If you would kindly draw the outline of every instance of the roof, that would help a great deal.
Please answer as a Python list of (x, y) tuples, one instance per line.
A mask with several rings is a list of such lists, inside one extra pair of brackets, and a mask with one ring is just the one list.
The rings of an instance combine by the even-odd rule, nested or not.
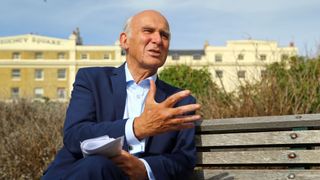
[(169, 51), (168, 55), (172, 56), (173, 55), (187, 56), (198, 55), (205, 55), (205, 51), (202, 49), (198, 49), (200, 50), (169, 50)]

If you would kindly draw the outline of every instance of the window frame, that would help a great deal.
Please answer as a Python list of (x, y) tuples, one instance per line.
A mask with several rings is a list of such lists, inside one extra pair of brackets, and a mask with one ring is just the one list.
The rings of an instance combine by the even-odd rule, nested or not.
[[(15, 69), (11, 69), (11, 79), (14, 80), (20, 80), (21, 78), (21, 69), (19, 69), (13, 68)], [(15, 71), (16, 69), (16, 73)]]
[[(35, 69), (34, 72), (34, 79), (38, 81), (44, 80), (44, 70), (42, 69)], [(39, 73), (40, 71), (40, 77), (38, 77)]]
[(223, 78), (223, 70), (215, 70), (215, 77), (218, 78)]
[[(58, 86), (57, 91), (56, 93), (58, 94), (56, 94), (58, 99), (66, 99), (67, 97), (67, 92), (65, 87), (59, 87)], [(63, 96), (59, 96), (62, 94), (63, 94)]]
[[(44, 97), (44, 89), (41, 87), (37, 87), (35, 88), (34, 89), (34, 98), (39, 99)], [(39, 92), (41, 93), (38, 93)]]
[(266, 61), (267, 59), (267, 55), (265, 54), (261, 54), (260, 53), (259, 58), (261, 61)]
[[(215, 62), (222, 62), (223, 60), (223, 55), (221, 54), (215, 54)], [(218, 57), (219, 57), (219, 58), (218, 59)]]
[[(66, 68), (61, 68), (57, 69), (57, 79), (60, 80), (66, 80), (67, 75), (67, 71)], [(63, 72), (63, 76), (59, 76), (62, 75)]]
[(237, 57), (237, 60), (242, 60), (240, 61), (244, 60), (244, 54), (243, 53), (239, 53)]
[(244, 70), (241, 70), (237, 71), (237, 77), (240, 79), (245, 79), (246, 77), (246, 71)]
[(200, 54), (193, 54), (193, 60), (197, 60), (197, 61), (202, 59), (202, 55)]
[[(12, 59), (15, 60), (20, 60), (21, 58), (21, 53), (19, 52), (13, 52), (12, 55)], [(17, 57), (16, 58), (16, 56), (17, 56)]]
[[(11, 99), (16, 99), (20, 98), (20, 88), (18, 87), (11, 87), (10, 94), (11, 92)], [(17, 92), (14, 92), (14, 90), (17, 90)]]
[(89, 56), (88, 53), (81, 53), (80, 55), (80, 59), (83, 60), (89, 60)]
[(35, 52), (34, 58), (37, 60), (39, 60), (43, 59), (43, 52)]

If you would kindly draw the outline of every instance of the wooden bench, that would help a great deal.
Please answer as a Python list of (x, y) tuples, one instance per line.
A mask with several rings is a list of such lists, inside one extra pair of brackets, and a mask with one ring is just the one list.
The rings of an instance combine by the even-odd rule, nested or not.
[(305, 114), (301, 115), (275, 116), (246, 118), (236, 118), (222, 119), (204, 120), (196, 125), (196, 143), (198, 154), (198, 160), (193, 179), (230, 180), (230, 179), (249, 180), (301, 180), (320, 180), (320, 114)]

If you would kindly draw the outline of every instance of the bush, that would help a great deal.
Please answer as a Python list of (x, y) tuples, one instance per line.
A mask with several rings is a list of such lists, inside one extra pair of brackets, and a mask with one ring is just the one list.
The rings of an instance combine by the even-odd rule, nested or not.
[(66, 103), (55, 103), (51, 102), (45, 103), (37, 102), (33, 102), (25, 100), (20, 100), (22, 101), (11, 103), (0, 103), (0, 121), (1, 125), (0, 132), (1, 140), (0, 153), (0, 179), (39, 179), (47, 165), (53, 160), (54, 156), (61, 147), (62, 145), (62, 128), (66, 107)]
[(196, 95), (202, 95), (208, 92), (208, 89), (213, 88), (217, 88), (216, 84), (213, 83), (210, 72), (205, 68), (197, 69), (193, 69), (190, 67), (186, 65), (180, 65), (176, 66), (172, 66), (164, 69), (159, 75), (161, 79), (170, 84), (179, 87), (183, 89), (189, 89), (193, 93)]

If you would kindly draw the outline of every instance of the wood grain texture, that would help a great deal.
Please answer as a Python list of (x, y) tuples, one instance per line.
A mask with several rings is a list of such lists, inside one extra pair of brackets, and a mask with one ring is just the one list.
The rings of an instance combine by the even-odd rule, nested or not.
[[(198, 165), (203, 164), (214, 164), (219, 165), (226, 164), (224, 165), (241, 164), (298, 164), (315, 164), (320, 165), (320, 150), (284, 150), (278, 151), (267, 151), (244, 151), (222, 152), (198, 152), (197, 157), (198, 155)], [(288, 156), (294, 152), (295, 158), (289, 158)]]
[(195, 139), (197, 147), (209, 147), (230, 146), (243, 146), (266, 145), (296, 145), (300, 144), (310, 145), (314, 144), (315, 145), (320, 145), (320, 130), (310, 130), (308, 131), (282, 131), (268, 132), (246, 133), (237, 133), (217, 134), (213, 134), (197, 135)]
[(288, 180), (292, 179), (297, 180), (319, 180), (320, 178), (320, 170), (291, 170), (287, 169), (289, 170), (204, 170), (196, 171), (194, 179), (218, 180), (224, 180), (222, 179), (232, 178), (235, 180)]
[(237, 118), (215, 119), (199, 121), (196, 125), (197, 132), (214, 131), (233, 131), (246, 130), (263, 129), (267, 130), (272, 129), (291, 128), (300, 127), (309, 127), (320, 128), (320, 114), (305, 114), (301, 115), (297, 115), (277, 116), (250, 117), (246, 118)]
[[(292, 179), (307, 180), (320, 180), (320, 114), (304, 114), (302, 115), (276, 116), (259, 117), (204, 120), (196, 125), (197, 134), (196, 137), (196, 145), (199, 151), (197, 154), (198, 158), (196, 174), (192, 179), (229, 180), (288, 180)], [(209, 152), (199, 152), (201, 151), (211, 151)]]

